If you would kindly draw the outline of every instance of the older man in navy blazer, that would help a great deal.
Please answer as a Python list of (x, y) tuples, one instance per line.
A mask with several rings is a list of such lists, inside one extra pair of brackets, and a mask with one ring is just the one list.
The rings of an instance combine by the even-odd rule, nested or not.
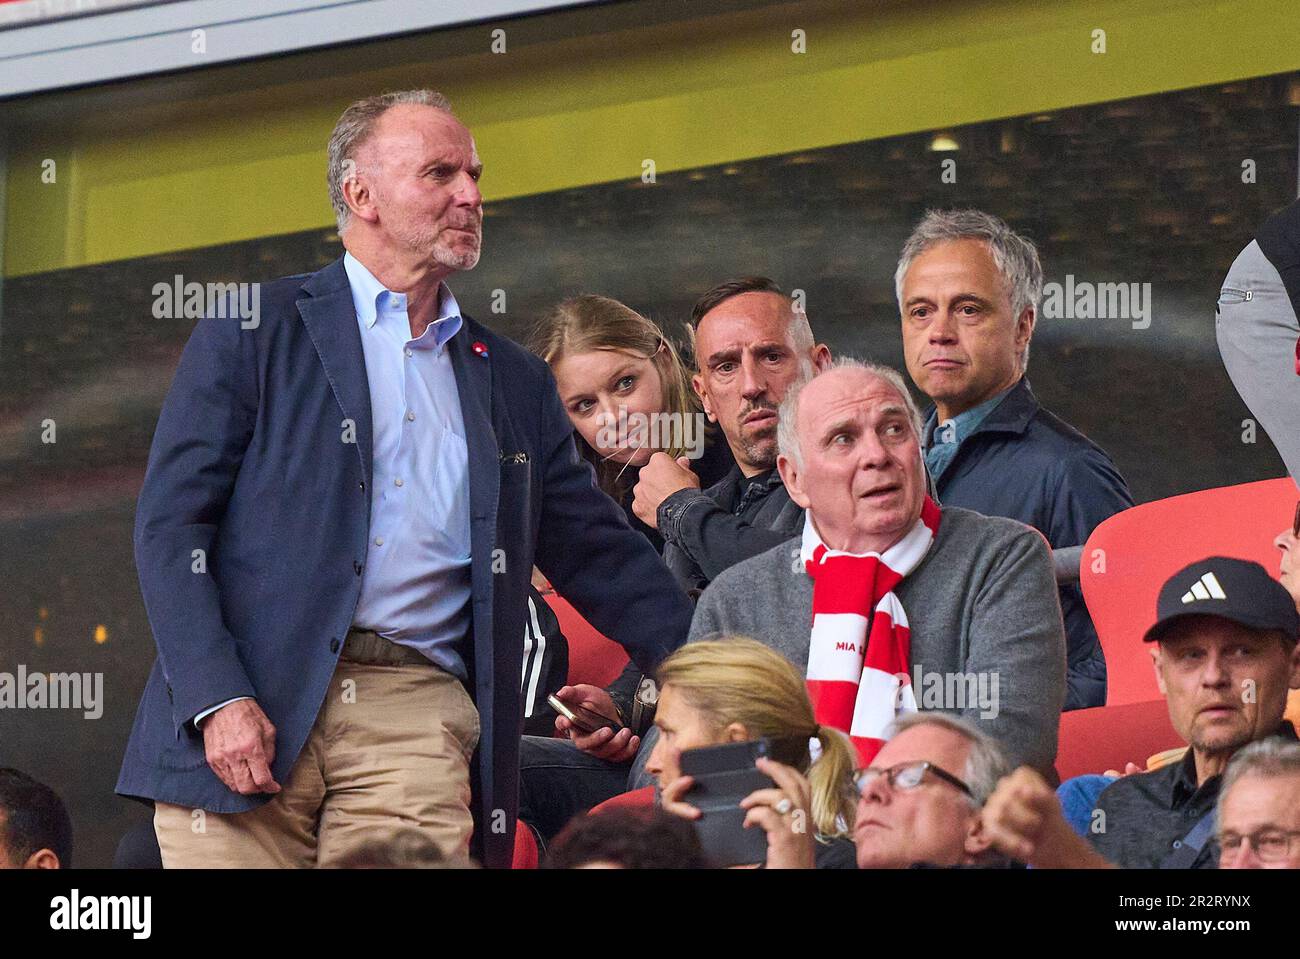
[(527, 587), (535, 563), (598, 629), (621, 642), (646, 672), (685, 638), (692, 606), (644, 539), (592, 482), (545, 364), (462, 314), (443, 279), (477, 264), (481, 242), (480, 164), (472, 137), (436, 92), (412, 91), (358, 100), (339, 119), (329, 145), (329, 185), (347, 255), (316, 273), (263, 284), (257, 317), (200, 320), (186, 348), (159, 420), (137, 513), (135, 543), (142, 590), (159, 653), (143, 695), (117, 786), (120, 794), (154, 801), (156, 829), (165, 866), (326, 866), (405, 827), (420, 830), (448, 861), (464, 860), (474, 833), (478, 854), (488, 866), (509, 863), (516, 816), (521, 662)]

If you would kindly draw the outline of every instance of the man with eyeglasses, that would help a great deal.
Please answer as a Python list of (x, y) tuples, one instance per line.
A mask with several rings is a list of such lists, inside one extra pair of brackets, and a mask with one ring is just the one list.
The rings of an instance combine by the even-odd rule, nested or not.
[(1166, 695), (1172, 726), (1190, 746), (1183, 760), (1152, 771), (1124, 776), (1105, 788), (1097, 799), (1087, 840), (1077, 835), (1065, 820), (1053, 790), (1032, 770), (1019, 769), (1000, 784), (985, 810), (984, 823), (995, 846), (1007, 855), (1037, 867), (1214, 868), (1218, 860), (1214, 814), (1225, 770), (1236, 753), (1251, 744), (1274, 737), (1295, 744), (1296, 732), (1283, 718), (1288, 688), (1300, 688), (1300, 615), (1286, 590), (1257, 563), (1226, 557), (1212, 557), (1186, 566), (1164, 584), (1157, 600), (1157, 622), (1146, 632), (1161, 691)]
[[(854, 773), (859, 795), (853, 832), (859, 869), (994, 867), (1009, 864), (992, 846), (980, 820), (982, 807), (1011, 766), (1000, 744), (965, 719), (939, 711), (906, 714), (893, 723), (893, 733), (867, 767)], [(798, 774), (785, 767), (774, 789), (758, 792), (746, 802), (771, 806), (781, 816), (756, 819), (769, 833), (768, 868), (806, 868), (811, 859), (811, 835), (795, 826), (808, 818), (794, 813), (807, 805), (808, 789), (797, 787)]]
[(1246, 746), (1235, 755), (1226, 772), (1218, 804), (1218, 843), (1220, 848), (1219, 869), (1281, 868), (1300, 869), (1300, 744), (1275, 737)]

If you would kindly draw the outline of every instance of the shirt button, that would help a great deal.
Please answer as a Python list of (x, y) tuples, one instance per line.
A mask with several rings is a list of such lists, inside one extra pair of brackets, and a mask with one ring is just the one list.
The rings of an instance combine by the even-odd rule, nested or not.
[(401, 478), (397, 478), (394, 480), (396, 487), (403, 487), (403, 481)]
[(404, 349), (405, 356), (409, 357), (413, 357), (413, 350), (408, 347)]
[(377, 536), (374, 541), (376, 546), (382, 546), (384, 543), (384, 538), (381, 536)]
[(406, 419), (409, 421), (415, 421), (415, 415), (414, 411), (408, 410), (406, 414)]

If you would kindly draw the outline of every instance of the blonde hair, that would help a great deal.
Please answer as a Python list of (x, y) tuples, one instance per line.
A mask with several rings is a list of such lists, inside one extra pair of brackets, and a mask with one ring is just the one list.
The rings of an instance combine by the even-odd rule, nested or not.
[(806, 760), (799, 770), (809, 778), (812, 797), (812, 817), (818, 833), (825, 836), (850, 835), (858, 798), (852, 780), (856, 754), (847, 737), (837, 729), (817, 724), (804, 680), (788, 660), (764, 644), (746, 637), (725, 637), (713, 640), (690, 643), (678, 649), (660, 664), (657, 676), (661, 688), (669, 685), (719, 733), (732, 723), (743, 724), (751, 738), (804, 736), (819, 740), (822, 755), (810, 765)]
[[(563, 300), (550, 309), (537, 325), (530, 340), (532, 351), (553, 367), (565, 357), (603, 350), (615, 351), (653, 362), (659, 375), (662, 389), (662, 412), (679, 415), (683, 420), (700, 412), (701, 408), (690, 384), (689, 374), (676, 348), (656, 323), (615, 299), (599, 295), (587, 294)], [(618, 501), (626, 491), (614, 481), (622, 467), (602, 457), (578, 435), (579, 446), (584, 456), (595, 468), (600, 488)], [(684, 446), (663, 450), (675, 459), (686, 453)], [(685, 429), (676, 435), (685, 438)]]

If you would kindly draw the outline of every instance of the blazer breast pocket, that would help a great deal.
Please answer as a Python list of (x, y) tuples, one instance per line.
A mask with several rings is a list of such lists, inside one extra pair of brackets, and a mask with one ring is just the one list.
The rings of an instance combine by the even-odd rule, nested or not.
[(504, 451), (500, 452), (500, 479), (503, 492), (508, 488), (512, 490), (527, 490), (530, 486), (533, 466), (530, 455), (526, 452)]
[(532, 483), (532, 462), (529, 453), (521, 451), (502, 450), (500, 454), (500, 478), (499, 513), (521, 517), (527, 509), (531, 499)]

